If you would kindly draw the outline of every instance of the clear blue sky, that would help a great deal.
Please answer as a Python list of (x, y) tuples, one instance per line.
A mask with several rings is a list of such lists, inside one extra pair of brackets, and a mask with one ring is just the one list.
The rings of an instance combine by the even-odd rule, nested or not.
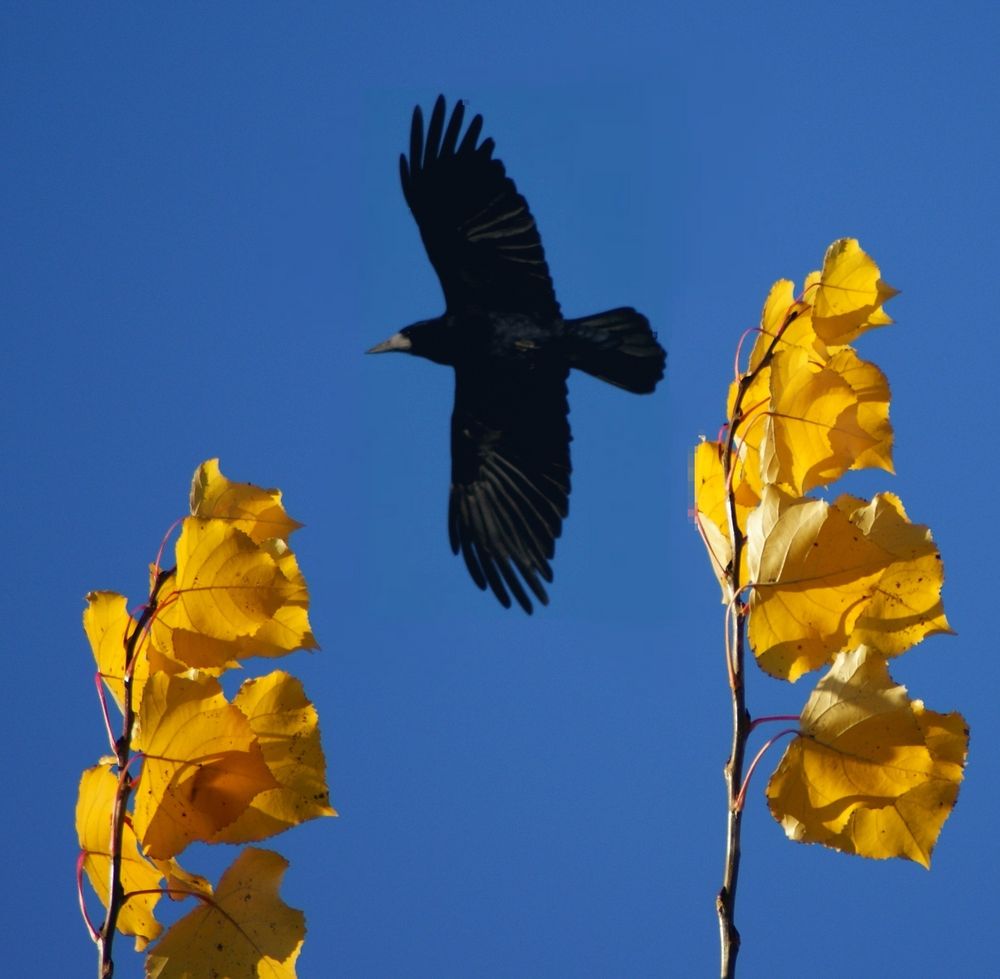
[[(913, 864), (875, 864), (789, 843), (762, 803), (763, 778), (750, 791), (739, 907), (744, 977), (995, 975), (998, 758), (994, 516), (998, 280), (998, 10), (996, 3), (561, 3), (521, 0), (487, 4), (428, 3), (87, 5), (6, 2), (0, 19), (2, 178), (2, 448), (7, 567), (2, 602), (7, 698), (1, 713), (9, 764), (4, 797), (6, 973), (50, 977), (93, 975), (94, 955), (76, 911), (72, 815), (79, 772), (106, 750), (80, 615), (87, 590), (112, 587), (138, 600), (162, 531), (182, 512), (194, 466), (215, 455), (229, 477), (282, 487), (290, 511), (308, 526), (297, 537), (322, 653), (289, 661), (320, 709), (338, 818), (309, 825), (271, 843), (293, 861), (283, 892), (309, 919), (301, 977), (709, 977), (718, 968), (714, 894), (721, 876), (728, 713), (717, 589), (688, 516), (690, 447), (721, 423), (734, 346), (776, 277), (802, 278), (834, 237), (856, 235), (903, 294), (890, 307), (899, 325), (862, 339), (859, 350), (886, 370), (893, 388), (897, 475), (850, 481), (852, 492), (898, 491), (914, 520), (931, 524), (946, 561), (945, 606), (959, 636), (933, 638), (895, 664), (893, 673), (934, 710), (962, 709), (973, 727), (968, 777), (928, 873)], [(441, 311), (440, 292), (397, 184), (411, 108), (441, 93), (470, 100), (537, 217), (562, 306), (572, 316), (628, 302), (645, 311), (671, 351), (667, 384), (642, 400), (583, 377), (571, 382), (575, 487), (548, 608), (530, 619), (477, 592), (446, 545), (450, 372), (425, 362), (360, 353), (406, 323)], [(756, 713), (798, 713), (812, 678), (792, 687), (754, 677), (749, 700)], [(216, 874), (220, 856), (193, 850), (189, 869)], [(118, 976), (139, 976), (139, 959), (123, 941)]]

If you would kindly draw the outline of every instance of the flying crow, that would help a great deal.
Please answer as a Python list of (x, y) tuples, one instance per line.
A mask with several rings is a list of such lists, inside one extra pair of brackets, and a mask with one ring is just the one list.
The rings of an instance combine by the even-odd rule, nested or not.
[(402, 189), (444, 293), (445, 315), (414, 323), (367, 352), (404, 351), (454, 368), (456, 385), (451, 427), (452, 473), (448, 512), (449, 539), (453, 553), (461, 552), (471, 576), (480, 589), (490, 588), (504, 607), (511, 607), (511, 595), (528, 614), (533, 608), (525, 587), (544, 605), (549, 601), (541, 580), (552, 582), (550, 562), (568, 510), (571, 467), (566, 381), (572, 367), (635, 393), (651, 393), (663, 375), (666, 356), (644, 316), (628, 306), (578, 319), (564, 319), (557, 301), (535, 221), (500, 160), (493, 158), (494, 139), (480, 140), (483, 119), (477, 114), (463, 134), (464, 103), (458, 101), (445, 127), (445, 99), (437, 98), (425, 136), (420, 106), (413, 113), (408, 156), (399, 157)]

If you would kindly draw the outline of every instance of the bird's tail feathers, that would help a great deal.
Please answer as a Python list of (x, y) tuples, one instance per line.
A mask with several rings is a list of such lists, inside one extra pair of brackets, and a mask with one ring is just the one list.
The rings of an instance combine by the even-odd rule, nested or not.
[(571, 365), (600, 379), (635, 393), (651, 393), (663, 375), (666, 355), (645, 317), (632, 308), (621, 307), (583, 318), (567, 321), (568, 334), (572, 341), (570, 357)]

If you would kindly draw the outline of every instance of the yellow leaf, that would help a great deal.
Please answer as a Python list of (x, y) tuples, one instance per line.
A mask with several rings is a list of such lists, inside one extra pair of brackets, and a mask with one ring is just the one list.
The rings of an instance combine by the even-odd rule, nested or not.
[(760, 447), (765, 434), (769, 407), (770, 367), (763, 367), (751, 381), (740, 404), (740, 417), (734, 418), (740, 381), (734, 381), (730, 386), (727, 407), (727, 416), (735, 429), (734, 448), (736, 456), (733, 475), (733, 490), (737, 506), (737, 519), (739, 527), (744, 528), (747, 514), (759, 504), (762, 485)]
[[(760, 338), (767, 344), (782, 333), (788, 324), (797, 304), (794, 293), (794, 283), (787, 279), (780, 279), (774, 283), (765, 301), (760, 320)], [(766, 346), (755, 359), (752, 355), (749, 365), (752, 370), (759, 362), (762, 354), (766, 351)]]
[(748, 570), (752, 585), (748, 636), (760, 666), (772, 675), (791, 680), (828, 662), (844, 645), (871, 594), (871, 588), (891, 560), (881, 548), (864, 538), (841, 511), (823, 501), (793, 497), (768, 484), (760, 507), (748, 517)]
[(306, 583), (293, 552), (280, 540), (265, 541), (262, 546), (275, 560), (279, 569), (291, 587), (285, 602), (272, 617), (263, 623), (246, 644), (248, 654), (267, 657), (279, 656), (296, 649), (310, 650), (319, 648), (311, 629), (308, 618), (309, 595)]
[(166, 614), (154, 629), (157, 645), (172, 662), (164, 665), (166, 672), (184, 672), (188, 667), (216, 676), (225, 670), (239, 667), (237, 656), (242, 654), (247, 637), (230, 640), (220, 639), (187, 629), (172, 627), (173, 614)]
[(177, 599), (176, 573), (168, 579), (161, 590), (164, 598), (150, 626), (148, 656), (152, 670), (175, 675), (194, 667), (210, 675), (218, 675), (225, 670), (239, 665), (233, 651), (239, 649), (238, 640), (230, 641), (202, 635), (194, 630), (183, 605)]
[[(770, 411), (762, 451), (763, 476), (767, 482), (779, 484), (795, 494), (801, 494), (805, 489), (829, 482), (839, 474), (835, 469), (829, 477), (826, 471), (832, 463), (828, 430), (835, 426), (838, 418), (856, 403), (850, 387), (835, 373), (827, 369), (824, 364), (809, 359), (805, 351), (797, 347), (780, 350), (772, 362)], [(843, 468), (850, 464), (849, 458)]]
[(182, 533), (176, 545), (177, 565), (176, 581), (177, 601), (183, 614), (178, 613), (176, 627), (225, 640), (251, 635), (287, 601), (294, 596), (296, 589), (283, 575), (276, 560), (244, 533), (222, 521), (190, 518), (184, 520)]
[(312, 818), (337, 815), (329, 804), (329, 793), (326, 782), (326, 763), (321, 745), (317, 712), (305, 695), (300, 680), (281, 671), (276, 671), (264, 677), (245, 681), (232, 703), (246, 715), (261, 746), (264, 758), (280, 787), (260, 793), (241, 816), (217, 835), (213, 842), (241, 843), (260, 840)]
[[(803, 294), (806, 299), (795, 299), (794, 286), (790, 280), (784, 279), (775, 282), (764, 304), (757, 338), (748, 363), (748, 372), (757, 368), (769, 350), (776, 351), (790, 347), (800, 347), (824, 361), (828, 356), (826, 344), (817, 336), (812, 323), (812, 300), (815, 284), (809, 277)], [(814, 273), (817, 283), (819, 273)]]
[[(98, 766), (84, 770), (80, 783), (76, 813), (76, 828), (81, 850), (85, 853), (84, 870), (91, 885), (106, 908), (109, 900), (111, 821), (118, 780), (108, 767)], [(159, 870), (143, 857), (138, 848), (135, 834), (127, 821), (123, 827), (121, 879), (126, 896), (140, 890), (153, 892), (131, 895), (123, 904), (117, 922), (118, 931), (136, 937), (136, 950), (140, 951), (161, 932), (162, 926), (155, 920), (154, 909), (160, 897), (158, 890), (162, 876)]]
[(770, 412), (761, 453), (765, 481), (779, 484), (797, 495), (835, 480), (849, 470), (875, 464), (891, 471), (892, 429), (888, 422), (889, 390), (885, 377), (873, 364), (860, 360), (850, 348), (842, 348), (827, 359), (818, 358), (814, 351), (801, 346), (784, 346), (776, 353), (771, 366)]
[[(184, 616), (177, 602), (176, 585), (176, 569), (166, 576), (158, 591), (158, 606), (155, 614), (149, 622), (147, 634), (142, 641), (141, 647), (148, 662), (149, 672), (163, 672), (174, 674), (185, 672), (190, 666), (174, 657), (171, 636), (172, 628), (164, 628), (167, 621), (175, 621), (178, 615)], [(156, 565), (150, 565), (150, 591), (151, 593), (162, 570)], [(136, 697), (135, 703), (139, 702), (140, 698)]]
[(767, 794), (771, 811), (791, 839), (824, 845), (871, 858), (903, 857), (929, 867), (931, 852), (942, 827), (956, 801), (967, 749), (967, 730), (960, 714), (941, 715), (925, 709), (922, 702), (908, 699), (905, 688), (892, 682), (884, 658), (862, 646), (849, 653), (841, 653), (808, 701), (801, 717), (802, 736), (790, 745), (769, 784)]
[(880, 468), (890, 473), (894, 472), (892, 460), (893, 431), (888, 419), (889, 413), (890, 391), (887, 378), (876, 365), (860, 359), (850, 347), (843, 347), (834, 352), (828, 364), (829, 369), (835, 371), (850, 387), (856, 398), (856, 404), (850, 412), (839, 418), (829, 434), (834, 455), (841, 461), (851, 459), (848, 469)]
[[(83, 625), (94, 655), (99, 673), (120, 710), (124, 712), (124, 693), (123, 678), (125, 669), (126, 640), (137, 624), (127, 611), (127, 599), (123, 596), (112, 592), (98, 591), (89, 593), (86, 597), (88, 604), (83, 614)], [(139, 648), (133, 673), (133, 705), (138, 704), (143, 686), (149, 671), (149, 664), (144, 648)]]
[(877, 494), (870, 503), (845, 495), (835, 504), (866, 537), (880, 548), (890, 559), (861, 615), (856, 619), (848, 646), (866, 644), (886, 656), (896, 656), (929, 635), (950, 632), (940, 595), (943, 584), (943, 565), (930, 531), (926, 526), (910, 523), (899, 498), (891, 493)]
[[(286, 602), (261, 623), (253, 633), (228, 639), (203, 634), (195, 630), (180, 602), (172, 602), (164, 606), (153, 621), (152, 638), (154, 647), (166, 657), (177, 661), (181, 668), (192, 667), (214, 674), (238, 666), (239, 660), (252, 656), (278, 657), (296, 649), (317, 649), (318, 645), (311, 631), (308, 619), (309, 594), (305, 581), (292, 551), (281, 540), (273, 539), (261, 544), (261, 550), (272, 558), (287, 583), (281, 587)], [(169, 586), (164, 589), (164, 595), (169, 593)]]
[(192, 678), (154, 674), (147, 682), (139, 712), (139, 748), (143, 754), (143, 768), (135, 796), (134, 827), (148, 855), (166, 859), (177, 854), (194, 840), (207, 841), (240, 816), (257, 794), (278, 785), (264, 761), (260, 746), (244, 714), (226, 701), (218, 682), (209, 677)]
[(897, 655), (931, 633), (950, 632), (939, 597), (944, 575), (937, 549), (926, 526), (910, 524), (899, 500), (891, 494), (878, 494), (870, 503), (845, 495), (833, 507), (820, 500), (793, 497), (768, 484), (761, 506), (748, 518), (748, 570), (752, 586), (748, 637), (761, 667), (773, 675), (792, 681), (831, 660), (835, 653), (864, 642), (888, 656)]
[(304, 941), (305, 923), (302, 912), (288, 907), (277, 893), (288, 862), (271, 851), (247, 848), (221, 877), (213, 898), (192, 911), (172, 927), (147, 957), (146, 968), (147, 979), (193, 979), (205, 976), (217, 976), (229, 979), (295, 979), (295, 963)]
[(827, 251), (820, 282), (815, 294), (813, 319), (816, 333), (824, 342), (830, 345), (847, 343), (869, 329), (893, 322), (882, 309), (883, 304), (897, 294), (896, 290), (881, 281), (878, 265), (861, 249), (857, 239), (840, 239), (832, 244)]
[[(771, 289), (763, 307), (758, 334), (748, 364), (748, 372), (758, 368), (769, 349), (778, 349), (781, 344), (774, 344), (775, 338), (781, 337), (781, 343), (801, 343), (801, 318), (808, 315), (811, 309), (811, 304), (794, 298), (794, 285), (790, 280), (784, 279), (775, 282)], [(809, 326), (808, 334), (814, 337)]]
[(693, 474), (696, 519), (709, 555), (712, 569), (723, 591), (723, 602), (727, 601), (724, 575), (732, 559), (732, 547), (729, 535), (725, 480), (721, 455), (723, 447), (720, 443), (703, 441), (695, 448)]
[[(723, 592), (722, 603), (729, 601), (725, 572), (732, 559), (722, 455), (724, 447), (720, 442), (702, 442), (696, 449), (693, 475), (695, 486), (695, 514), (704, 535), (704, 541), (709, 551), (713, 570)], [(736, 441), (736, 472), (734, 476), (736, 501), (736, 514), (738, 525), (743, 531), (746, 517), (757, 501), (743, 476), (743, 468), (739, 460), (740, 442)], [(746, 548), (741, 553), (741, 581), (747, 581)], [(754, 499), (750, 505), (745, 502), (748, 498)]]
[(759, 329), (748, 362), (747, 373), (760, 366), (768, 350), (774, 348), (776, 338), (783, 332), (795, 301), (793, 281), (782, 279), (774, 283), (765, 301), (761, 316)]
[(205, 519), (211, 518), (228, 521), (258, 543), (271, 538), (287, 540), (288, 536), (303, 525), (288, 516), (281, 503), (282, 495), (279, 490), (260, 488), (247, 483), (233, 483), (221, 474), (218, 458), (205, 461), (196, 471), (192, 483), (190, 502), (192, 516)]

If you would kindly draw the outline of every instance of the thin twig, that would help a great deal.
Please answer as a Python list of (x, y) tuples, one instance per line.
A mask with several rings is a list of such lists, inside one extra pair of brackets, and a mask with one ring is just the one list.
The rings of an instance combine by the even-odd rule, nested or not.
[(737, 797), (736, 804), (738, 808), (742, 810), (750, 781), (757, 767), (767, 750), (775, 744), (779, 739), (788, 735), (798, 735), (800, 732), (798, 728), (786, 728), (769, 739), (759, 750), (749, 765)]
[(109, 745), (112, 751), (116, 750), (116, 740), (113, 733), (102, 674), (98, 670), (94, 677), (105, 725), (105, 729), (108, 736)]
[(96, 943), (98, 940), (99, 934), (91, 919), (87, 909), (84, 897), (83, 882), (84, 864), (87, 856), (86, 852), (81, 850), (78, 856), (76, 868), (76, 880), (79, 905), (81, 913), (92, 939)]
[(735, 467), (737, 463), (737, 429), (744, 420), (743, 402), (752, 383), (760, 372), (768, 365), (785, 326), (795, 317), (794, 313), (788, 316), (756, 366), (740, 377), (729, 423), (723, 456), (724, 483), (727, 494), (727, 511), (732, 557), (725, 576), (726, 586), (727, 620), (733, 624), (727, 631), (727, 670), (732, 700), (732, 738), (730, 754), (724, 767), (727, 801), (726, 851), (722, 886), (715, 900), (720, 929), (721, 979), (734, 979), (741, 937), (735, 923), (735, 908), (740, 865), (743, 773), (747, 742), (753, 724), (746, 706), (744, 684), (746, 603), (741, 595), (748, 584), (741, 581), (741, 568), (745, 537), (739, 526), (734, 487)]
[(122, 733), (114, 744), (118, 774), (118, 781), (113, 808), (109, 851), (111, 859), (109, 897), (105, 918), (97, 936), (99, 972), (99, 979), (111, 979), (114, 972), (112, 948), (119, 915), (126, 898), (121, 878), (123, 833), (127, 815), (127, 806), (133, 783), (128, 773), (131, 756), (131, 745), (135, 716), (132, 694), (134, 666), (140, 642), (157, 612), (159, 590), (174, 571), (170, 569), (158, 573), (145, 608), (127, 639), (125, 651), (125, 668), (123, 672), (123, 710)]
[(754, 719), (751, 726), (751, 730), (755, 730), (760, 724), (775, 722), (779, 722), (800, 721), (799, 715), (767, 715), (765, 716), (760, 716)]

